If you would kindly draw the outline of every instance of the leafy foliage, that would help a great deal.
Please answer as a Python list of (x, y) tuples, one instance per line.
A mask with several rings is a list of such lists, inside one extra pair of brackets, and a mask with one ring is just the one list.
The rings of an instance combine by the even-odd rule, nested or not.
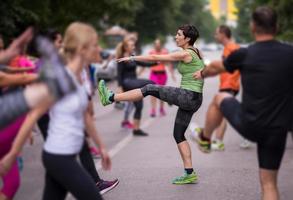
[(249, 22), (251, 14), (256, 7), (262, 5), (268, 5), (276, 9), (279, 18), (278, 23), (279, 21), (279, 28), (278, 37), (282, 40), (289, 41), (293, 42), (293, 15), (292, 8), (293, 0), (237, 0), (236, 3), (236, 7), (237, 5), (239, 11), (238, 26), (236, 32), (239, 40), (242, 41), (250, 41), (253, 39), (252, 38), (249, 31)]
[(143, 40), (152, 40), (156, 37), (168, 34), (174, 34), (178, 26), (186, 23), (190, 23), (196, 25), (200, 31), (202, 38), (211, 39), (216, 23), (214, 19), (209, 12), (204, 9), (207, 2), (206, 0), (166, 0), (162, 1), (158, 0), (85, 0), (41, 0), (2, 0), (0, 6), (1, 17), (0, 22), (0, 32), (6, 38), (12, 38), (24, 30), (24, 28), (30, 25), (35, 25), (41, 29), (51, 28), (53, 27), (63, 31), (70, 22), (75, 21), (83, 21), (93, 24), (98, 30), (102, 30), (116, 24), (138, 32)]

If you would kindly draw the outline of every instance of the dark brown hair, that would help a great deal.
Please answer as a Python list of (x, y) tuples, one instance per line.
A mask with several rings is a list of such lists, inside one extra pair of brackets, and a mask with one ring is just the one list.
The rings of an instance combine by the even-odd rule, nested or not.
[(184, 25), (179, 27), (178, 29), (183, 31), (183, 34), (186, 39), (186, 37), (190, 38), (189, 42), (190, 43), (188, 44), (193, 46), (195, 42), (198, 38), (199, 36), (199, 32), (195, 26), (187, 24)]
[(271, 8), (266, 6), (262, 6), (257, 8), (256, 9), (252, 15), (252, 20), (256, 28), (256, 32), (258, 33), (275, 34), (277, 31), (277, 15), (275, 11)]
[(221, 25), (217, 28), (219, 28), (219, 32), (223, 34), (228, 38), (231, 38), (231, 34), (232, 36), (230, 28), (228, 26), (224, 25)]

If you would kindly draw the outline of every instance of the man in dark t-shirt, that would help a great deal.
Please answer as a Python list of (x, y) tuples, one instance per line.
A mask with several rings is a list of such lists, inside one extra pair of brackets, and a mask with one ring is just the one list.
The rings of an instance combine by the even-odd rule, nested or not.
[(197, 140), (200, 149), (206, 152), (210, 149), (210, 139), (213, 132), (220, 122), (219, 118), (223, 115), (241, 135), (257, 144), (257, 151), (260, 170), (260, 180), (262, 188), (263, 199), (278, 200), (279, 196), (277, 185), (277, 175), (285, 149), (287, 133), (292, 126), (293, 110), (293, 46), (281, 43), (274, 39), (277, 28), (277, 15), (273, 10), (267, 7), (259, 7), (253, 12), (251, 22), (251, 31), (254, 36), (256, 42), (248, 47), (239, 49), (230, 55), (223, 61), (215, 61), (202, 70), (195, 73), (193, 78), (200, 79), (206, 77), (215, 75), (225, 71), (232, 72), (236, 70), (240, 71), (243, 90), (242, 104), (231, 95), (224, 92), (217, 95), (214, 107), (208, 108), (213, 110), (215, 114), (208, 119), (208, 127), (199, 133)]

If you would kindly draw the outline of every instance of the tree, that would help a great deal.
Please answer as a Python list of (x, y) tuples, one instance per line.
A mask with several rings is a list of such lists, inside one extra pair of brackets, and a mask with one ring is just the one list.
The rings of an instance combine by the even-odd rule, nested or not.
[(249, 23), (251, 15), (254, 9), (258, 6), (264, 5), (268, 5), (274, 8), (275, 8), (279, 18), (278, 17), (279, 28), (278, 35), (276, 36), (282, 40), (289, 41), (293, 41), (293, 15), (291, 7), (293, 3), (293, 0), (258, 0), (254, 1), (250, 0), (237, 0), (236, 3), (236, 7), (237, 5), (239, 11), (238, 16), (238, 25), (236, 30), (238, 38), (241, 41), (251, 41), (252, 39), (249, 29)]
[(200, 37), (208, 41), (212, 41), (213, 39), (213, 34), (215, 29), (217, 25), (216, 21), (209, 11), (205, 9), (205, 7), (207, 3), (205, 0), (183, 0), (178, 13), (175, 17), (176, 23), (177, 23), (177, 27), (180, 25), (188, 23), (190, 24), (194, 24), (198, 29), (200, 33)]
[(21, 32), (26, 27), (30, 25), (35, 25), (43, 30), (49, 27), (57, 28), (62, 32), (68, 24), (73, 21), (84, 21), (93, 24), (96, 28), (100, 29), (102, 23), (109, 24), (109, 25), (117, 23), (133, 23), (137, 10), (142, 7), (141, 0), (98, 0), (100, 1), (92, 0), (83, 0), (82, 2), (78, 0), (73, 0), (69, 1), (65, 0), (41, 0), (43, 1), (35, 0), (2, 0), (0, 7), (1, 16), (0, 23), (0, 32), (7, 38), (13, 37)]
[(129, 29), (139, 31), (140, 37), (145, 39), (148, 41), (152, 40), (158, 36), (164, 36), (168, 34), (174, 35), (175, 32), (180, 25), (187, 24), (192, 24), (196, 26), (199, 30), (202, 38), (207, 40), (211, 40), (214, 30), (216, 26), (216, 22), (212, 15), (205, 8), (207, 2), (204, 0), (167, 0), (163, 1), (153, 0), (143, 0), (144, 7), (140, 10), (138, 12), (135, 18), (135, 22), (132, 26), (127, 26)]
[(69, 1), (65, 0), (2, 0), (0, 7), (1, 16), (0, 23), (0, 32), (6, 37), (13, 37), (23, 31), (24, 28), (32, 24), (35, 25), (41, 29), (56, 28), (62, 32), (72, 21), (83, 21), (93, 24), (99, 30), (105, 29), (110, 26), (117, 24), (139, 33), (142, 40), (149, 41), (160, 35), (163, 36), (174, 33), (178, 26), (186, 23), (190, 23), (197, 26), (203, 38), (211, 38), (213, 30), (215, 27), (215, 21), (209, 12), (205, 10), (206, 0), (166, 0), (162, 1), (156, 0), (98, 0), (100, 1), (92, 0), (73, 0)]

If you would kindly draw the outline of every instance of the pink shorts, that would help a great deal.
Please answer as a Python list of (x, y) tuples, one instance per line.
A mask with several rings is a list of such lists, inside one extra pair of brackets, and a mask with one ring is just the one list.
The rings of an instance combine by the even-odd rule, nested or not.
[[(1, 159), (8, 153), (12, 146), (12, 144), (22, 124), (25, 119), (25, 116), (21, 116), (23, 117), (20, 117), (12, 123), (0, 131), (0, 159)], [(15, 161), (12, 167), (5, 176), (2, 177), (3, 183), (3, 185), (0, 192), (10, 199), (14, 199), (13, 198), (17, 191), (19, 187), (20, 183), (20, 178), (19, 171), (17, 163), (17, 161)]]
[(150, 76), (150, 80), (154, 82), (155, 84), (160, 85), (165, 85), (167, 81), (167, 73), (165, 72), (161, 72), (157, 73), (155, 72), (151, 72)]

